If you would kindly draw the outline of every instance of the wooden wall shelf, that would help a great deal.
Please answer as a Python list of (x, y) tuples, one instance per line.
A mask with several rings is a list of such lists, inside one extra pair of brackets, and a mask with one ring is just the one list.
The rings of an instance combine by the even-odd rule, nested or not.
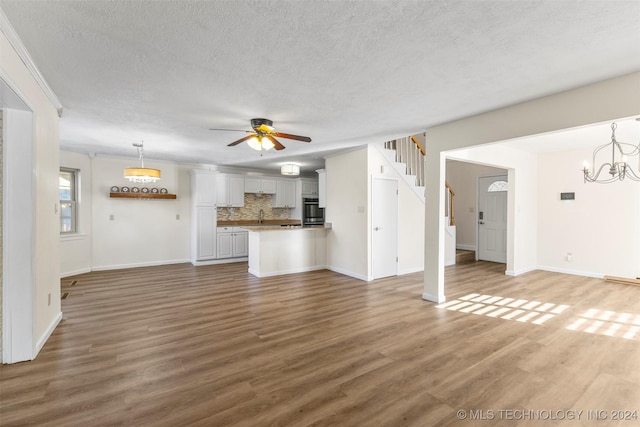
[(111, 198), (116, 198), (139, 199), (176, 199), (177, 196), (174, 194), (147, 193), (118, 192), (111, 192), (110, 195)]

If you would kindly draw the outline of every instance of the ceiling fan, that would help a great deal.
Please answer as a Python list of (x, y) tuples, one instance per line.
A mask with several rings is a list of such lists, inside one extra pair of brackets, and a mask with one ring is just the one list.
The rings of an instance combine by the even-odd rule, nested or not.
[(276, 131), (271, 120), (263, 118), (255, 118), (251, 120), (251, 126), (254, 131), (225, 129), (209, 129), (211, 130), (240, 131), (249, 133), (250, 134), (227, 145), (234, 146), (246, 141), (250, 147), (258, 151), (273, 149), (277, 150), (281, 150), (285, 148), (275, 137), (295, 140), (310, 143), (312, 138), (304, 136), (289, 134)]

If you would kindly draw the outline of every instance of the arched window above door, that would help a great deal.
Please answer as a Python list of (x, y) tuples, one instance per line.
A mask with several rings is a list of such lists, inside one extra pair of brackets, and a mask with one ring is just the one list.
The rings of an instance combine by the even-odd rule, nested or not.
[(502, 181), (496, 181), (491, 184), (486, 191), (490, 192), (494, 192), (507, 191), (508, 189), (508, 183), (505, 181), (500, 180)]

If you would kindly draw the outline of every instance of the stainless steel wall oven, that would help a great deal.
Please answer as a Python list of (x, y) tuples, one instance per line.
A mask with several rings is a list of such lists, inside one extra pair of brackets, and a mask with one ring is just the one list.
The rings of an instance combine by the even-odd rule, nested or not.
[(324, 224), (324, 208), (320, 208), (318, 202), (318, 198), (303, 198), (303, 225), (319, 225)]

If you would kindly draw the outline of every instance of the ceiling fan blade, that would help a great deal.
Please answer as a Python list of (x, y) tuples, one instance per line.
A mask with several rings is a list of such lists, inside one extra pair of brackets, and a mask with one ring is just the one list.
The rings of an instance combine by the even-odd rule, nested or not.
[(287, 147), (284, 146), (271, 135), (267, 135), (267, 138), (274, 144), (274, 148), (277, 150), (281, 150)]
[(304, 142), (311, 142), (311, 138), (305, 136), (301, 136), (284, 133), (278, 132), (276, 132), (272, 135), (288, 139), (291, 139)]
[(241, 132), (252, 133), (253, 131), (246, 130), (232, 129), (211, 128), (210, 128), (209, 130), (214, 131), (228, 131)]
[(227, 145), (228, 146), (234, 146), (239, 144), (257, 135), (255, 134), (250, 134), (252, 135), (248, 135)]

